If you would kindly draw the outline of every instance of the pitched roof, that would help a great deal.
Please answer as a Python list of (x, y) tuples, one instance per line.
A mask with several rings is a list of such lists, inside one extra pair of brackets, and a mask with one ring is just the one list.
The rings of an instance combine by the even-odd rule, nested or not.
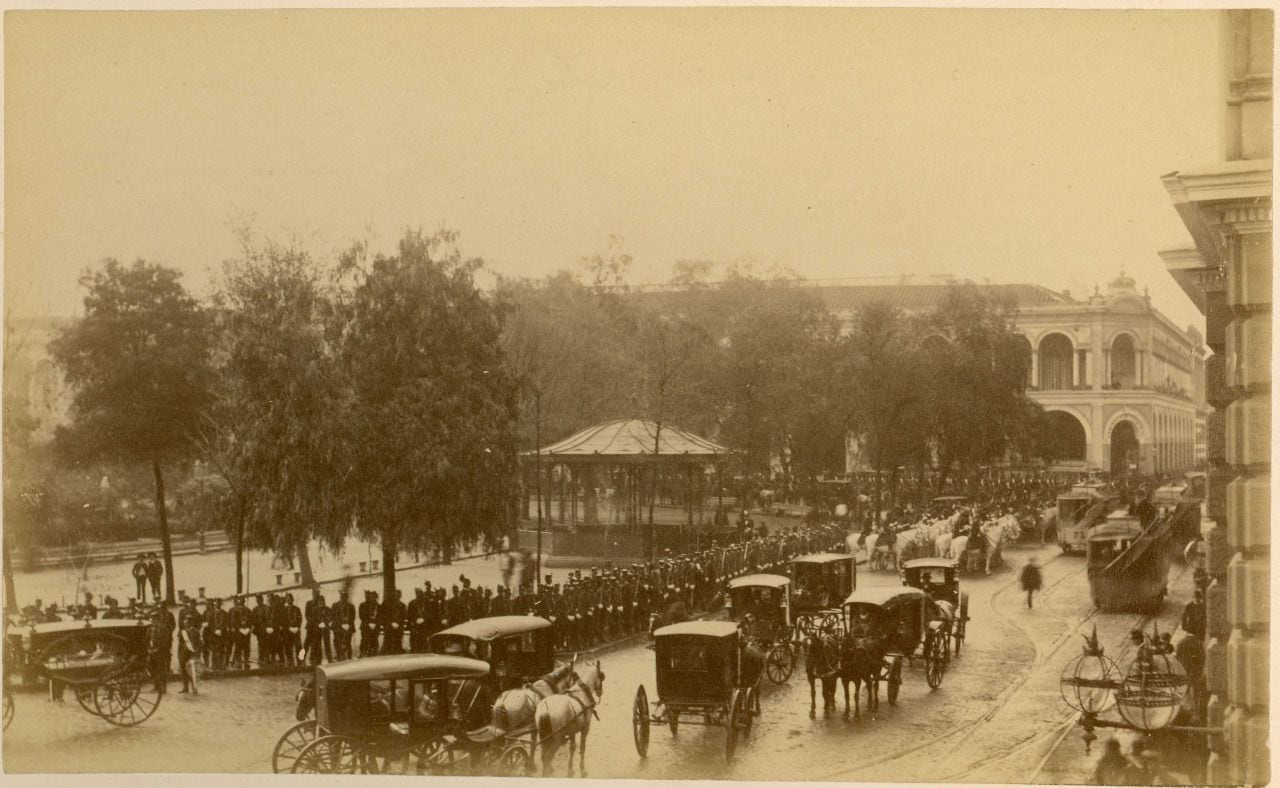
[[(660, 433), (654, 421), (627, 419), (606, 422), (589, 427), (571, 436), (541, 449), (542, 455), (566, 457), (579, 456), (630, 457), (653, 456), (655, 452), (655, 435), (658, 435), (658, 453), (662, 456), (712, 456), (732, 453), (730, 449), (677, 427), (663, 424)], [(525, 452), (531, 456), (535, 452)]]
[[(939, 305), (946, 293), (953, 289), (954, 285), (941, 284), (899, 285), (824, 285), (810, 287), (811, 291), (820, 298), (833, 313), (856, 311), (876, 302), (884, 302), (905, 312), (915, 312), (933, 308)], [(993, 285), (973, 285), (987, 292), (1002, 296), (1011, 297), (1019, 308), (1046, 304), (1071, 303), (1070, 298), (1038, 285), (1026, 284), (997, 284)]]

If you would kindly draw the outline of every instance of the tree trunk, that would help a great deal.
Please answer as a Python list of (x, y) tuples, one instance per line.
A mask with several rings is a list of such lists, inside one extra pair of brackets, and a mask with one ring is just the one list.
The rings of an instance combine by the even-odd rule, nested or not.
[(9, 613), (16, 613), (18, 609), (16, 602), (16, 595), (11, 558), (10, 540), (8, 530), (5, 530), (3, 536), (3, 552), (2, 556), (3, 562), (4, 592), (4, 610)]
[(155, 492), (155, 504), (158, 518), (164, 565), (166, 602), (173, 605), (175, 598), (175, 583), (173, 573), (172, 548), (165, 499), (165, 489), (161, 466), (158, 459), (153, 459), (152, 464)]
[(244, 582), (244, 550), (246, 511), (247, 503), (242, 495), (237, 495), (236, 547), (236, 591), (237, 595), (245, 593)]
[(305, 587), (309, 588), (315, 586), (315, 580), (309, 554), (308, 546), (305, 542), (295, 548), (295, 556), (297, 560), (301, 577), (301, 584)]
[(658, 461), (660, 446), (660, 437), (662, 428), (661, 421), (657, 421), (655, 425), (654, 456), (654, 464), (652, 470), (650, 484), (650, 494), (647, 526), (645, 530), (645, 552), (649, 561), (653, 561), (655, 556), (655, 547), (654, 514), (657, 492)]
[(384, 533), (382, 540), (382, 555), (383, 599), (389, 601), (393, 592), (396, 588), (395, 569), (397, 554), (397, 546), (393, 535)]

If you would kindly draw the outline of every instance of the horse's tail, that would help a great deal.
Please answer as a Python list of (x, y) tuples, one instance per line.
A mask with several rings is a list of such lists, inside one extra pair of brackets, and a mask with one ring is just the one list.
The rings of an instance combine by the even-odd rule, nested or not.
[(535, 720), (538, 738), (544, 743), (550, 743), (554, 733), (550, 712), (545, 705), (539, 704), (535, 713)]

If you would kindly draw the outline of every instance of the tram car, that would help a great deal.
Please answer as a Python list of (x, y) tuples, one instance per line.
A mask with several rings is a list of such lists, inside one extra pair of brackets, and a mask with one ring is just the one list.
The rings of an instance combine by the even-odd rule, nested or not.
[(1160, 486), (1152, 495), (1152, 503), (1168, 518), (1172, 537), (1180, 544), (1195, 539), (1199, 534), (1201, 515), (1200, 506), (1201, 498), (1197, 497), (1193, 488), (1187, 482)]
[(1120, 501), (1119, 496), (1104, 490), (1102, 484), (1077, 484), (1067, 493), (1059, 497), (1057, 503), (1057, 526), (1059, 538), (1059, 545), (1064, 553), (1087, 553), (1089, 529), (1104, 520)]
[(797, 632), (806, 637), (817, 631), (828, 633), (834, 632), (840, 621), (839, 603), (857, 588), (856, 558), (853, 554), (821, 552), (796, 557), (790, 561), (791, 597), (791, 608)]
[(651, 704), (643, 683), (637, 689), (633, 705), (633, 739), (640, 758), (648, 757), (651, 725), (667, 725), (673, 737), (677, 735), (681, 723), (698, 726), (723, 727), (726, 732), (724, 751), (726, 760), (731, 760), (740, 737), (749, 733), (755, 717), (759, 715), (759, 687), (762, 659), (741, 635), (737, 623), (721, 621), (693, 621), (664, 626), (655, 631), (655, 665), (657, 701)]
[(1119, 508), (1089, 532), (1087, 554), (1087, 571), (1092, 601), (1098, 609), (1112, 611), (1130, 610), (1151, 613), (1159, 611), (1167, 592), (1167, 578), (1171, 560), (1171, 536), (1168, 517), (1159, 517), (1144, 529), (1137, 516)]
[(18, 668), (26, 680), (44, 679), (73, 692), (78, 703), (87, 712), (113, 725), (127, 727), (139, 725), (154, 714), (164, 696), (156, 687), (149, 662), (150, 622), (139, 619), (87, 619), (41, 623), (12, 627), (7, 631), (5, 668), (4, 723), (6, 728), (14, 715), (13, 700), (7, 689), (9, 682), (8, 670)]
[(784, 576), (771, 574), (752, 574), (735, 578), (728, 583), (727, 609), (730, 619), (742, 625), (745, 632), (765, 655), (765, 672), (772, 683), (779, 684), (786, 682), (794, 670), (797, 660), (797, 654), (791, 643), (793, 628), (789, 589), (790, 579)]
[(488, 662), (493, 669), (486, 680), (493, 691), (500, 692), (520, 686), (556, 669), (553, 635), (550, 621), (542, 617), (525, 615), (508, 615), (476, 619), (459, 624), (437, 633), (430, 638), (428, 648), (433, 653), (455, 656), (464, 656)]

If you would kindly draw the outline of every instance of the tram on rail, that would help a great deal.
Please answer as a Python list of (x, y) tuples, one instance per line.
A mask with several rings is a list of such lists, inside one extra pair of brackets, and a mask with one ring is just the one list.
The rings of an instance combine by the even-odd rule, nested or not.
[(1171, 561), (1171, 517), (1167, 514), (1161, 515), (1144, 528), (1138, 517), (1120, 508), (1091, 529), (1088, 536), (1087, 567), (1091, 597), (1096, 607), (1103, 610), (1132, 610), (1152, 613), (1159, 610), (1167, 593), (1167, 579)]

